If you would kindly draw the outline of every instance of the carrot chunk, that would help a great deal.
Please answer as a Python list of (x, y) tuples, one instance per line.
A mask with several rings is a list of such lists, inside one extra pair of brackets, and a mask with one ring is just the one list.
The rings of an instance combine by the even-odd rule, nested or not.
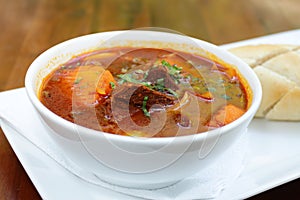
[(235, 106), (231, 104), (228, 104), (223, 107), (214, 114), (211, 121), (209, 122), (209, 126), (214, 127), (220, 127), (228, 124), (234, 121), (240, 117), (245, 113), (245, 110), (242, 109)]
[(112, 85), (115, 85), (116, 83), (116, 82), (113, 76), (110, 72), (111, 71), (105, 70), (101, 75), (101, 77), (99, 79), (96, 90), (100, 95), (105, 95), (110, 93), (113, 88), (112, 89)]
[(74, 86), (74, 100), (72, 101), (76, 101), (79, 104), (89, 105), (94, 103), (96, 101), (102, 96), (104, 96), (110, 93), (112, 89), (112, 85), (116, 85), (116, 82), (110, 71), (106, 70), (102, 67), (98, 66), (79, 66), (72, 74), (72, 86)]

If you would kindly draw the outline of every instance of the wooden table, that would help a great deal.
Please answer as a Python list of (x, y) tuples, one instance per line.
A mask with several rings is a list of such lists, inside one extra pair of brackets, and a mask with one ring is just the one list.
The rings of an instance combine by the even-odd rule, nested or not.
[[(111, 30), (130, 29), (141, 27), (162, 27), (175, 30), (187, 35), (206, 40), (219, 45), (245, 39), (298, 28), (300, 28), (300, 0), (294, 0), (163, 0), (85, 0), (14, 0), (10, 1), (0, 0), (0, 91), (7, 90), (24, 86), (24, 77), (27, 69), (31, 62), (42, 52), (55, 44), (74, 37), (86, 34)], [(27, 200), (41, 199), (3, 134), (0, 129), (0, 199), (6, 199), (10, 200), (21, 199)], [(294, 194), (299, 194), (300, 179), (289, 183), (253, 197), (250, 199), (286, 199)]]

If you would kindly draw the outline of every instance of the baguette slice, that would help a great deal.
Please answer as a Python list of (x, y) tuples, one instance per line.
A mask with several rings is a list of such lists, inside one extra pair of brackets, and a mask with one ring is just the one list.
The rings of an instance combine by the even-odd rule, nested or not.
[(279, 74), (284, 76), (288, 79), (294, 82), (298, 85), (300, 85), (300, 53), (294, 52), (290, 52), (284, 53), (272, 58), (261, 65)]
[(295, 83), (292, 82), (283, 76), (261, 66), (257, 66), (254, 70), (261, 82), (263, 95), (261, 104), (255, 116), (258, 117), (264, 117), (267, 112), (287, 93), (293, 88), (296, 86)]
[(279, 102), (267, 113), (266, 118), (268, 119), (277, 120), (281, 120), (298, 121), (300, 118), (300, 88), (298, 87), (296, 87), (281, 98)]

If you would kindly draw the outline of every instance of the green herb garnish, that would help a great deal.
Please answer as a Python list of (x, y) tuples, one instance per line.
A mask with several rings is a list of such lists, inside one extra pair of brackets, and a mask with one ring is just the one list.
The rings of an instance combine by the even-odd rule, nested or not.
[(120, 74), (116, 76), (121, 79), (119, 81), (118, 80), (119, 84), (124, 84), (122, 83), (129, 82), (139, 84), (141, 84), (145, 86), (150, 88), (151, 86), (152, 85), (148, 82), (138, 80), (132, 77), (132, 74)]
[[(134, 72), (141, 73), (139, 74), (143, 73), (144, 75), (143, 79), (140, 80), (135, 78), (132, 73), (124, 74), (120, 74), (116, 76), (119, 78), (118, 83), (121, 84), (125, 83), (126, 82), (134, 83), (143, 85), (153, 90), (159, 91), (162, 92), (166, 92), (166, 91), (170, 94), (176, 96), (174, 97), (178, 97), (178, 94), (174, 91), (172, 89), (168, 88), (165, 87), (165, 80), (166, 79), (162, 78), (157, 79), (155, 83), (147, 82), (149, 81), (144, 81), (145, 79), (145, 75), (147, 78), (148, 74), (148, 71), (137, 70)], [(180, 77), (178, 73), (177, 77), (176, 79), (175, 75), (171, 75), (177, 84), (178, 82), (177, 78), (178, 80)], [(168, 64), (170, 65), (169, 62)]]
[(166, 61), (164, 60), (161, 61), (161, 62), (163, 66), (165, 66), (169, 69), (169, 73), (172, 75), (179, 74), (182, 69), (182, 67), (178, 67), (176, 64), (172, 65)]
[(178, 84), (181, 82), (179, 80), (184, 77), (179, 73), (181, 73), (182, 67), (178, 67), (176, 64), (172, 65), (166, 61), (164, 60), (161, 61), (161, 62), (163, 66), (167, 67), (168, 68), (168, 72), (171, 76), (177, 85)]
[(151, 88), (152, 87), (150, 82), (141, 82), (139, 83), (149, 88)]
[(169, 88), (166, 88), (168, 92), (172, 94), (173, 95), (178, 98), (178, 94), (173, 90)]
[(164, 78), (159, 78), (161, 79), (157, 79), (155, 84), (150, 86), (151, 89), (154, 89), (158, 91), (162, 91), (161, 92), (165, 90), (165, 85)]
[(149, 97), (147, 96), (145, 96), (143, 100), (142, 107), (142, 111), (143, 111), (145, 116), (150, 117), (150, 114), (146, 107), (147, 103)]
[(121, 84), (125, 82), (139, 83), (141, 82), (137, 80), (132, 77), (132, 74), (120, 74), (116, 76), (121, 79), (120, 82)]
[(110, 82), (110, 85), (112, 89), (115, 89), (116, 86), (114, 82)]

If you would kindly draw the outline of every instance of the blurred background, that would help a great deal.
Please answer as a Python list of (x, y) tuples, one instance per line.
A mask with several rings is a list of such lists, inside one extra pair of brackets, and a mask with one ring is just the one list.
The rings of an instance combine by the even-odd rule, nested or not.
[[(81, 35), (105, 31), (132, 29), (143, 27), (161, 27), (171, 29), (193, 37), (205, 40), (218, 45), (234, 42), (251, 38), (300, 28), (300, 0), (294, 0), (9, 0), (0, 0), (0, 91), (16, 88), (24, 86), (24, 79), (26, 71), (32, 61), (45, 50), (58, 43)], [(1, 130), (0, 132), (0, 199), (40, 199), (39, 195), (9, 145)], [(300, 185), (300, 181), (295, 181), (287, 185), (257, 196), (252, 199), (280, 199), (282, 195), (288, 196), (292, 193), (296, 193)]]
[(300, 0), (294, 0), (62, 0), (14, 0), (10, 1), (0, 0), (0, 25), (1, 29), (0, 40), (0, 91), (23, 86), (23, 81), (27, 68), (37, 55), (54, 45), (65, 40), (82, 35), (98, 32), (125, 29), (132, 29), (142, 27), (162, 27), (175, 30), (184, 34), (208, 41), (218, 45), (283, 31), (300, 28)]

